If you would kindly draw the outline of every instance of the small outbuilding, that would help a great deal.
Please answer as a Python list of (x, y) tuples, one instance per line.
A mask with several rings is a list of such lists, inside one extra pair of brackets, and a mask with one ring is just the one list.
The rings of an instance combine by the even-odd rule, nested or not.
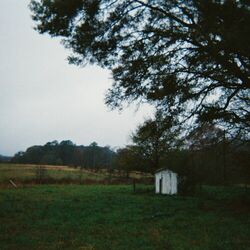
[(158, 194), (167, 194), (171, 195), (173, 194), (177, 194), (178, 188), (178, 174), (168, 169), (163, 168), (165, 169), (163, 169), (159, 169), (155, 174), (155, 192)]

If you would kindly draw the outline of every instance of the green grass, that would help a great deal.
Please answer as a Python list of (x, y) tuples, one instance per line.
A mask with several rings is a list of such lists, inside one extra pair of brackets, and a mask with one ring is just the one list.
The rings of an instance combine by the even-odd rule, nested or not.
[(185, 197), (153, 195), (153, 186), (139, 186), (138, 193), (132, 193), (132, 186), (114, 185), (110, 186), (92, 185), (37, 185), (29, 188), (11, 189), (0, 189), (0, 250), (19, 249), (80, 249), (90, 250), (97, 249), (126, 250), (135, 249), (142, 250), (153, 249), (180, 250), (184, 249), (205, 250), (239, 250), (250, 249), (250, 236), (249, 195), (242, 188), (222, 188), (206, 187), (204, 191), (195, 197)]

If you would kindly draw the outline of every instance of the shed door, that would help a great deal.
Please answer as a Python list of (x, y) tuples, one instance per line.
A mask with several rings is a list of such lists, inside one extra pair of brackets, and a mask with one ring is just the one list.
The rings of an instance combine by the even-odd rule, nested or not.
[(162, 194), (162, 176), (159, 181), (159, 193)]

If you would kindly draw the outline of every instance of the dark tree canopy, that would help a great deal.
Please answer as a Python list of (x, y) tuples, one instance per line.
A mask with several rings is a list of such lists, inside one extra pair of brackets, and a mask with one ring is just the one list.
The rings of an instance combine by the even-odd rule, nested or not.
[(144, 123), (140, 125), (132, 136), (133, 142), (137, 148), (137, 151), (139, 151), (139, 155), (147, 162), (149, 166), (148, 168), (150, 172), (155, 173), (153, 172), (163, 166), (161, 164), (164, 157), (167, 153), (179, 147), (179, 142), (178, 138), (179, 134), (178, 127), (174, 126), (174, 122), (171, 117), (167, 118), (163, 116), (161, 112), (157, 111), (154, 119), (147, 119)]
[(190, 150), (201, 150), (210, 147), (212, 147), (221, 143), (224, 142), (225, 138), (225, 131), (224, 131), (217, 127), (213, 125), (209, 124), (202, 124), (202, 126), (198, 127), (191, 131), (187, 137), (186, 138), (186, 147), (187, 145)]
[(52, 37), (60, 36), (65, 47), (71, 49), (73, 55), (68, 58), (70, 63), (79, 64), (94, 63), (111, 70), (113, 75), (113, 87), (107, 92), (106, 101), (109, 106), (121, 108), (125, 102), (146, 101), (155, 105), (167, 113), (178, 117), (183, 122), (191, 118), (198, 118), (198, 121), (213, 121), (230, 127), (249, 130), (250, 124), (250, 45), (250, 4), (248, 0), (73, 0), (32, 0), (30, 5), (37, 30), (41, 33), (49, 33)]

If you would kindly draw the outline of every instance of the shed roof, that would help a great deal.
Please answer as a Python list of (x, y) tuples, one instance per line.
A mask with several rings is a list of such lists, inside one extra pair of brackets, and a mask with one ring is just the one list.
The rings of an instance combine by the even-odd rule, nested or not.
[(174, 173), (175, 172), (167, 168), (161, 168), (157, 170), (156, 169), (155, 174), (162, 171), (169, 171)]

